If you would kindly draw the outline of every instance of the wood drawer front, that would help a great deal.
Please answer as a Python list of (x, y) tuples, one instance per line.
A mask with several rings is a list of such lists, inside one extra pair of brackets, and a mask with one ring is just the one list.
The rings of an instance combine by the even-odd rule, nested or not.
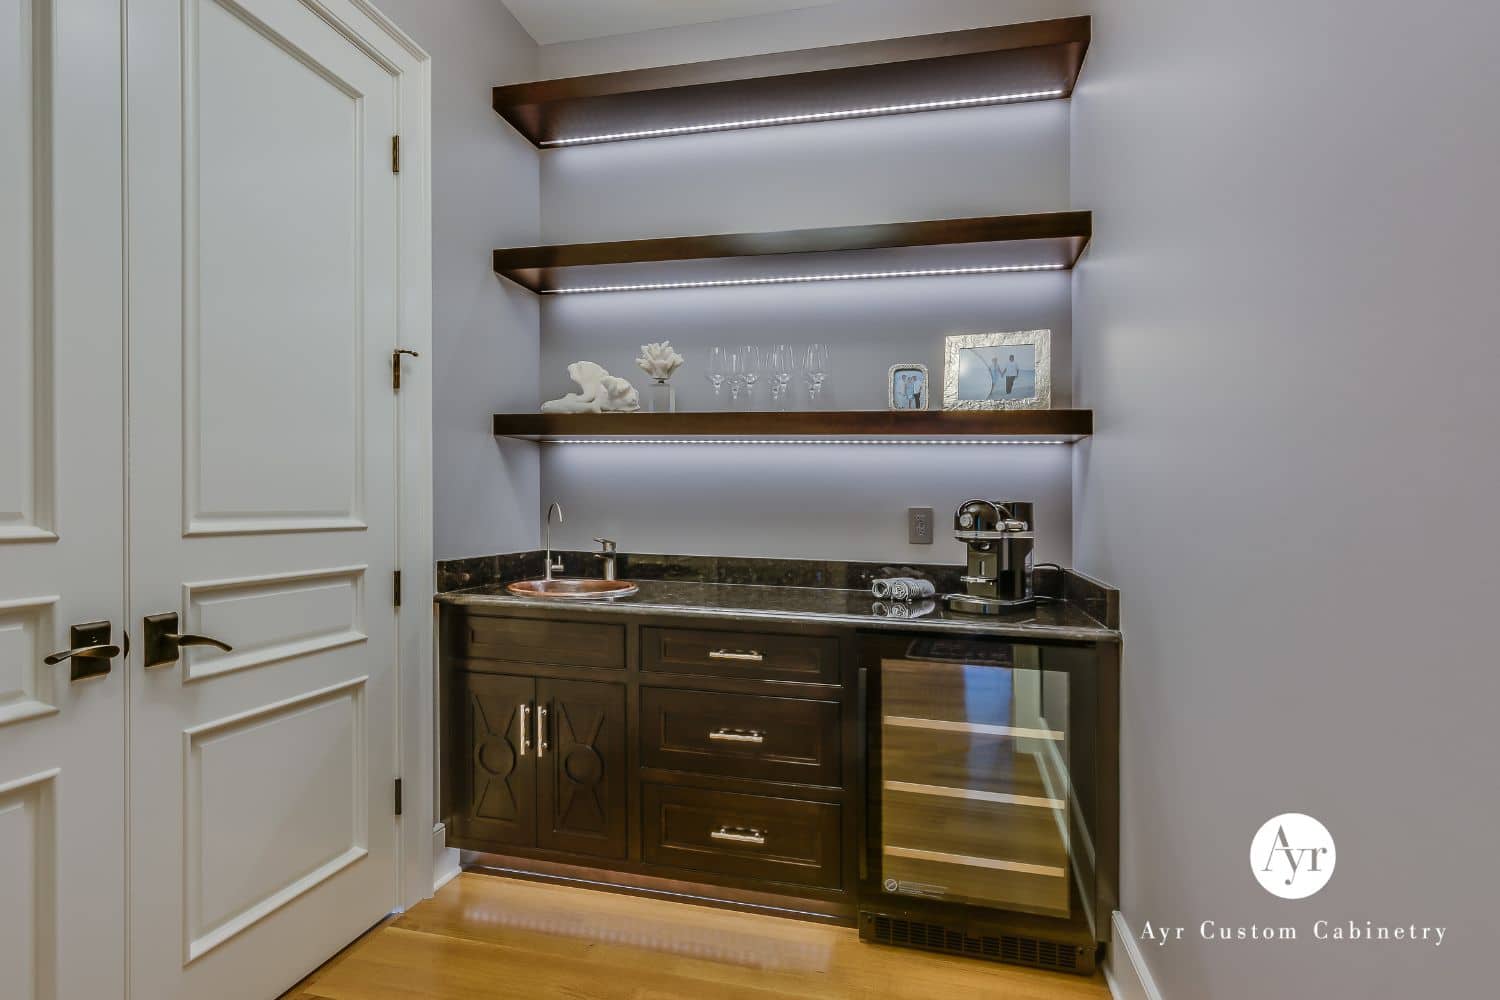
[(838, 639), (830, 637), (649, 627), (642, 630), (643, 669), (667, 673), (754, 678), (838, 685), (840, 679)]
[(641, 692), (641, 759), (644, 766), (699, 773), (828, 786), (841, 785), (840, 706), (837, 702), (753, 695), (642, 687)]
[(456, 651), (465, 657), (569, 666), (623, 668), (626, 664), (626, 632), (625, 625), (472, 615), (467, 618), (467, 644)]
[(836, 804), (649, 784), (643, 786), (643, 858), (647, 864), (810, 887), (837, 889), (841, 887), (840, 844), (841, 807)]

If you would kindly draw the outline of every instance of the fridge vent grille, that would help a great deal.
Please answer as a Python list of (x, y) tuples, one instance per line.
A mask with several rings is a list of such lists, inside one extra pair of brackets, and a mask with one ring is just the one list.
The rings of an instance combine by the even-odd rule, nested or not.
[(1033, 938), (1007, 935), (995, 936), (970, 936), (959, 929), (938, 924), (866, 913), (862, 916), (868, 925), (873, 924), (871, 939), (878, 943), (936, 951), (1066, 972), (1088, 972), (1087, 968), (1080, 968), (1080, 948)]

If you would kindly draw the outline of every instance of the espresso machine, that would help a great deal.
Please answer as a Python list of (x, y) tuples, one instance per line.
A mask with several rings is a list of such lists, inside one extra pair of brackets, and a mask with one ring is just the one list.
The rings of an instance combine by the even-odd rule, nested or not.
[(973, 614), (996, 614), (1024, 608), (1034, 604), (1032, 577), (1035, 538), (1033, 504), (1023, 501), (971, 499), (960, 505), (954, 513), (954, 537), (967, 545), (968, 552), (966, 573), (960, 577), (965, 592), (944, 595), (944, 603), (949, 610)]

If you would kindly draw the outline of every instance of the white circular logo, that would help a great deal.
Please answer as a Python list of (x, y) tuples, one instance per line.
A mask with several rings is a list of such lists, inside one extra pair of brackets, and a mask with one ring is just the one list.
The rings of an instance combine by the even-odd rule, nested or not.
[(1322, 889), (1332, 876), (1337, 861), (1334, 841), (1326, 827), (1314, 817), (1298, 813), (1286, 813), (1274, 817), (1263, 824), (1253, 838), (1250, 849), (1250, 866), (1258, 882), (1270, 893), (1284, 899), (1300, 899), (1310, 897)]

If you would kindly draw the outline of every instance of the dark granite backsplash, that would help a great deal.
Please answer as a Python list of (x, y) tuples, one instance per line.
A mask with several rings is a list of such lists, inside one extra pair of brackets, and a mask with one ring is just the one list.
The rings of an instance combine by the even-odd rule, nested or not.
[[(623, 579), (868, 591), (874, 579), (907, 576), (933, 581), (939, 594), (960, 591), (963, 566), (935, 564), (911, 565), (867, 562), (619, 553), (616, 574)], [(437, 585), (440, 593), (543, 576), (545, 555), (539, 550), (438, 562)], [(1060, 578), (1057, 569), (1048, 564), (1036, 567), (1033, 586), (1040, 597), (1064, 598), (1107, 627), (1119, 628), (1118, 592), (1070, 569)], [(599, 577), (601, 564), (595, 552), (556, 551), (564, 565), (563, 576)]]

